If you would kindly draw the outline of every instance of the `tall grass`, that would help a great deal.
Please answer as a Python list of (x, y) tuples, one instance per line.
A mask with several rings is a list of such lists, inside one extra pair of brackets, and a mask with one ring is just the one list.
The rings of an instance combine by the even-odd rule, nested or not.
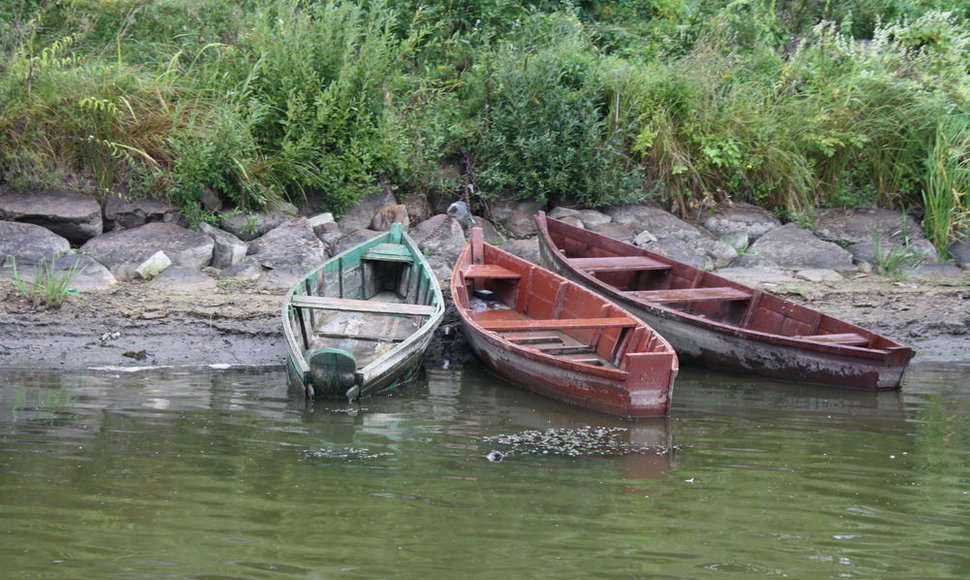
[(937, 127), (935, 138), (926, 162), (922, 197), (924, 212), (923, 227), (927, 236), (933, 243), (941, 257), (945, 257), (948, 243), (955, 238), (966, 238), (970, 232), (970, 118), (965, 114), (956, 114), (941, 119)]

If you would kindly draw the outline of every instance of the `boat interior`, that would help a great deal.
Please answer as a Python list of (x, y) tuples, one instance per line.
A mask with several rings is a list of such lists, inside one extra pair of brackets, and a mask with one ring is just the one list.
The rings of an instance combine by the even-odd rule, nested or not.
[(291, 300), (295, 313), (294, 322), (306, 352), (325, 348), (337, 348), (353, 355), (359, 367), (365, 366), (413, 334), (436, 310), (433, 284), (429, 273), (420, 268), (407, 246), (396, 243), (384, 243), (357, 253), (346, 254), (328, 263), (314, 275), (308, 276), (305, 282), (305, 293), (294, 295)]
[(725, 325), (758, 332), (800, 339), (821, 344), (879, 349), (893, 346), (888, 340), (863, 329), (763, 291), (742, 285), (707, 271), (660, 256), (637, 247), (554, 220), (547, 220), (549, 235), (561, 256), (577, 269), (585, 272), (633, 300), (652, 304)]
[(668, 348), (655, 332), (629, 317), (624, 311), (542, 268), (478, 242), (473, 231), (471, 263), (465, 264), (459, 273), (458, 290), (452, 298), (482, 328), (493, 331), (511, 344), (576, 362), (607, 368), (624, 368), (624, 355), (629, 352), (649, 352)]

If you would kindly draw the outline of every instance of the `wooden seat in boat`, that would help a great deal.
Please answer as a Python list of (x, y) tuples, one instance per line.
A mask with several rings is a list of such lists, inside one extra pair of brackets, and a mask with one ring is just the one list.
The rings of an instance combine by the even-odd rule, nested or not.
[(578, 268), (588, 272), (607, 272), (649, 270), (663, 270), (672, 268), (669, 264), (644, 256), (612, 256), (608, 257), (594, 257), (570, 258), (569, 262)]
[(464, 271), (464, 277), (467, 279), (517, 279), (522, 278), (520, 274), (498, 265), (490, 264), (470, 264)]
[(832, 333), (834, 334), (811, 335), (794, 337), (814, 342), (853, 346), (866, 346), (869, 342), (868, 338), (857, 333)]
[(626, 292), (627, 295), (649, 302), (685, 302), (708, 301), (741, 301), (751, 299), (753, 295), (751, 291), (730, 287), (702, 287), (698, 288), (691, 288)]
[(436, 306), (405, 303), (384, 302), (330, 297), (302, 295), (304, 296), (293, 296), (290, 302), (294, 307), (310, 309), (319, 309), (382, 314), (427, 315), (434, 314), (437, 310)]
[(612, 317), (610, 318), (577, 318), (555, 319), (504, 319), (480, 320), (476, 323), (483, 329), (494, 331), (529, 330), (548, 330), (555, 329), (559, 330), (574, 329), (630, 327), (637, 325), (635, 321), (627, 317)]

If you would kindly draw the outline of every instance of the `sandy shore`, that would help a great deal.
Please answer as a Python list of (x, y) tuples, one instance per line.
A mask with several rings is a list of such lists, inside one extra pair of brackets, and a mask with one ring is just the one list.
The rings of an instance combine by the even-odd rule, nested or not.
[[(280, 313), (283, 293), (261, 291), (247, 284), (227, 284), (208, 291), (162, 291), (145, 282), (124, 282), (109, 290), (89, 292), (72, 297), (62, 308), (55, 310), (38, 309), (18, 296), (10, 281), (0, 281), (0, 367), (74, 370), (161, 367), (249, 366), (270, 367), (282, 365), (285, 354)], [(861, 325), (917, 348), (916, 362), (970, 362), (970, 277), (932, 281), (895, 281), (874, 277), (834, 282), (791, 282), (760, 285), (767, 290)], [(455, 323), (446, 317), (444, 326)]]

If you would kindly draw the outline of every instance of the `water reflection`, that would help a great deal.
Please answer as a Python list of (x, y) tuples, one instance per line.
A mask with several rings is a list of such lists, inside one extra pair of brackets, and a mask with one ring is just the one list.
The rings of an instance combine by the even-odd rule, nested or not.
[[(475, 368), (428, 370), (427, 377), (393, 394), (355, 403), (311, 402), (287, 394), (283, 372), (158, 372), (139, 375), (6, 373), (0, 395), (0, 557), (10, 578), (219, 577), (230, 578), (453, 578), (722, 577), (726, 572), (742, 576), (924, 578), (970, 578), (970, 367), (915, 366), (902, 393), (847, 392), (683, 369), (677, 384), (671, 418), (632, 423), (554, 402), (514, 387)], [(589, 435), (616, 437), (610, 452), (544, 453), (499, 443), (529, 434), (564, 436), (575, 451)], [(503, 461), (487, 461), (490, 451), (505, 451)]]

